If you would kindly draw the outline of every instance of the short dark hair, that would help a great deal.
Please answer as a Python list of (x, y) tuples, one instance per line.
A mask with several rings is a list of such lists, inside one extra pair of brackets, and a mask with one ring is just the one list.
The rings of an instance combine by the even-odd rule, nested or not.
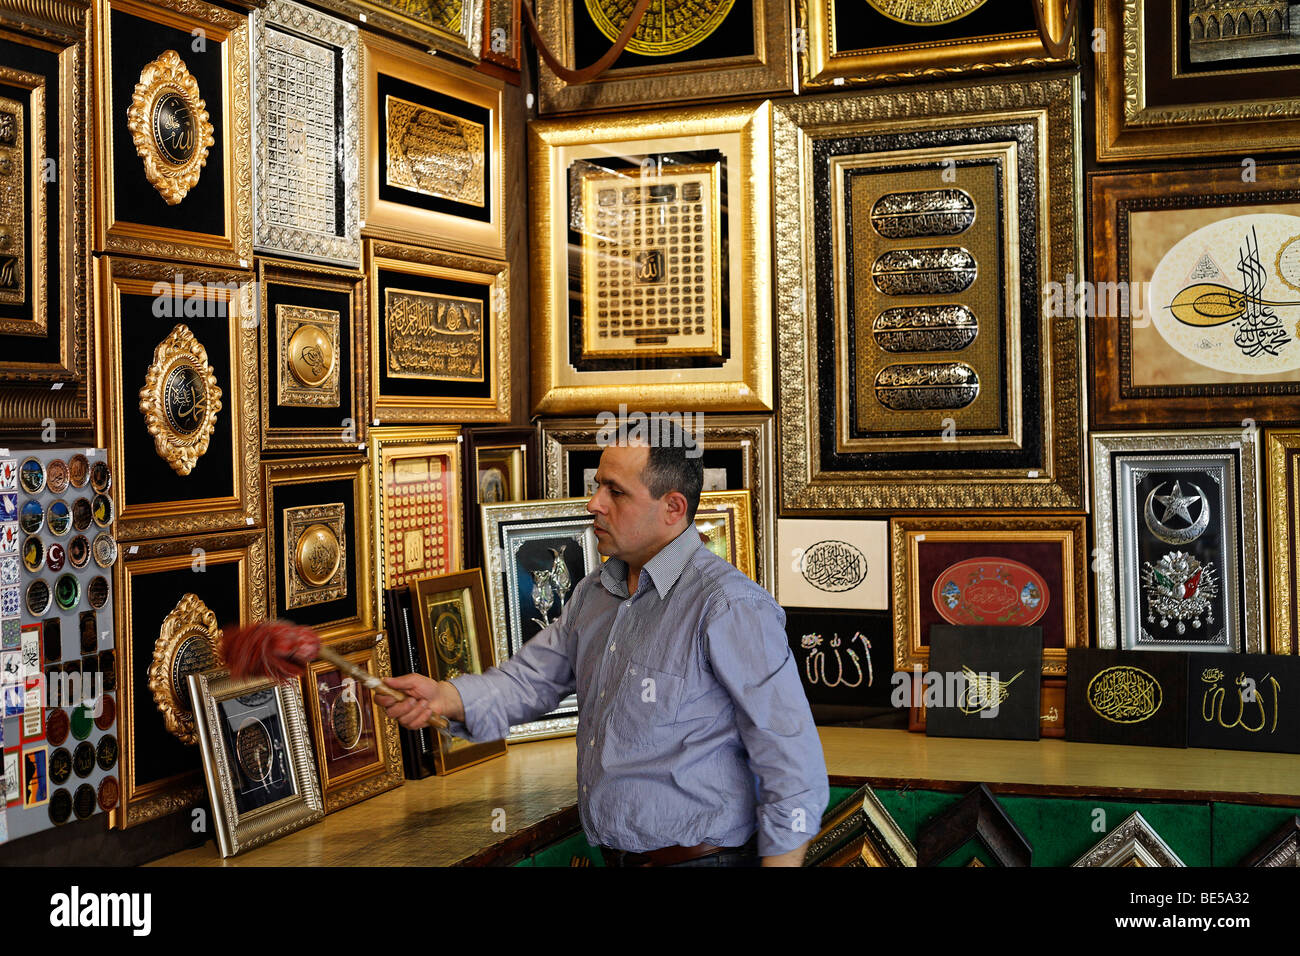
[[(687, 499), (687, 524), (694, 520), (699, 505), (703, 482), (703, 466), (701, 452), (694, 437), (674, 421), (660, 419), (657, 440), (649, 443), (647, 462), (641, 473), (641, 479), (652, 497), (658, 499), (677, 490)], [(619, 428), (619, 440), (627, 442), (627, 428)]]

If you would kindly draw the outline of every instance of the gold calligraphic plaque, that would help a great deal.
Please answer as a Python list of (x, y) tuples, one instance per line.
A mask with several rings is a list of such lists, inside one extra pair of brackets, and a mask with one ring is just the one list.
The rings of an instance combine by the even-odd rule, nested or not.
[(867, 0), (871, 7), (893, 20), (904, 23), (922, 25), (935, 25), (949, 23), (963, 18), (976, 10), (984, 4), (987, 0)]
[(387, 373), (389, 377), (464, 382), (484, 382), (483, 303), (477, 299), (389, 288), (384, 290), (384, 321), (386, 337)]
[(26, 301), (26, 214), (25, 190), (27, 163), (24, 153), (24, 103), (0, 96), (0, 304), (20, 305)]
[(283, 406), (334, 406), (340, 402), (339, 345), (340, 316), (337, 311), (291, 305), (277, 304), (276, 319), (279, 329), (279, 404)]
[(584, 358), (608, 358), (648, 356), (722, 356), (722, 260), (719, 164), (704, 163), (661, 168), (612, 171), (591, 164), (580, 169), (583, 222), (582, 283)]
[(486, 130), (484, 126), (461, 117), (391, 96), (386, 96), (387, 164), (386, 178), (389, 185), (428, 195), (482, 208), (486, 203)]
[(148, 685), (168, 731), (185, 744), (195, 744), (199, 740), (187, 681), (188, 675), (224, 665), (220, 649), (223, 635), (215, 614), (197, 595), (187, 592), (164, 620), (154, 647), (148, 678)]
[(343, 598), (347, 596), (345, 506), (342, 502), (285, 509), (283, 518), (284, 528), (285, 609), (318, 604)]
[(144, 413), (146, 425), (155, 442), (155, 450), (178, 474), (188, 475), (206, 450), (220, 409), (222, 394), (204, 348), (186, 325), (178, 324), (156, 348), (140, 396), (139, 408)]
[(143, 68), (128, 110), (128, 123), (137, 151), (143, 162), (147, 178), (168, 205), (177, 205), (197, 185), (210, 148), (214, 145), (213, 127), (195, 79), (180, 56), (173, 50), (167, 50)]
[[(691, 49), (714, 33), (730, 13), (735, 0), (652, 0), (625, 49), (632, 53), (648, 56), (663, 56)], [(635, 6), (635, 0), (586, 0), (586, 8), (597, 28), (612, 42), (619, 37)]]

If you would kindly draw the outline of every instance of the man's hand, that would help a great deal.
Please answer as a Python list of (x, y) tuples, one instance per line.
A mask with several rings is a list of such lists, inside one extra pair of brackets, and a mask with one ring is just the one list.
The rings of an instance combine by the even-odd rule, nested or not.
[(376, 691), (376, 699), (386, 710), (387, 714), (409, 729), (418, 730), (428, 726), (430, 716), (435, 714), (463, 722), (465, 717), (463, 703), (459, 693), (451, 683), (444, 681), (437, 682), (417, 673), (402, 676), (389, 678), (384, 681), (394, 689), (402, 691), (408, 695), (406, 700), (397, 702), (381, 691)]
[(802, 866), (806, 850), (811, 840), (792, 850), (780, 855), (764, 857), (761, 860), (761, 867), (798, 867)]

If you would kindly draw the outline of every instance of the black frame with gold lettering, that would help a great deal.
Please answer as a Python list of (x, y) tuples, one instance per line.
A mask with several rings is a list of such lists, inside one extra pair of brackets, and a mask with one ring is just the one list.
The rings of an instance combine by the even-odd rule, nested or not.
[(481, 451), (498, 450), (506, 451), (511, 449), (522, 454), (523, 489), (512, 489), (515, 494), (509, 500), (534, 500), (541, 497), (539, 442), (537, 429), (524, 427), (466, 427), (461, 431), (464, 438), (462, 457), (462, 490), (464, 501), (465, 550), (461, 565), (468, 568), (479, 567), (482, 563), (481, 519), (479, 495), (478, 464)]

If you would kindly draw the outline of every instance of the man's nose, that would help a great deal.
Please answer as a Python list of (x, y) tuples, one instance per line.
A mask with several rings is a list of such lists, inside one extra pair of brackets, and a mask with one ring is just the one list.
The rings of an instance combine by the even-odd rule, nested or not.
[(587, 502), (586, 509), (589, 513), (596, 514), (604, 513), (602, 507), (598, 502), (601, 493), (599, 487), (591, 496)]

